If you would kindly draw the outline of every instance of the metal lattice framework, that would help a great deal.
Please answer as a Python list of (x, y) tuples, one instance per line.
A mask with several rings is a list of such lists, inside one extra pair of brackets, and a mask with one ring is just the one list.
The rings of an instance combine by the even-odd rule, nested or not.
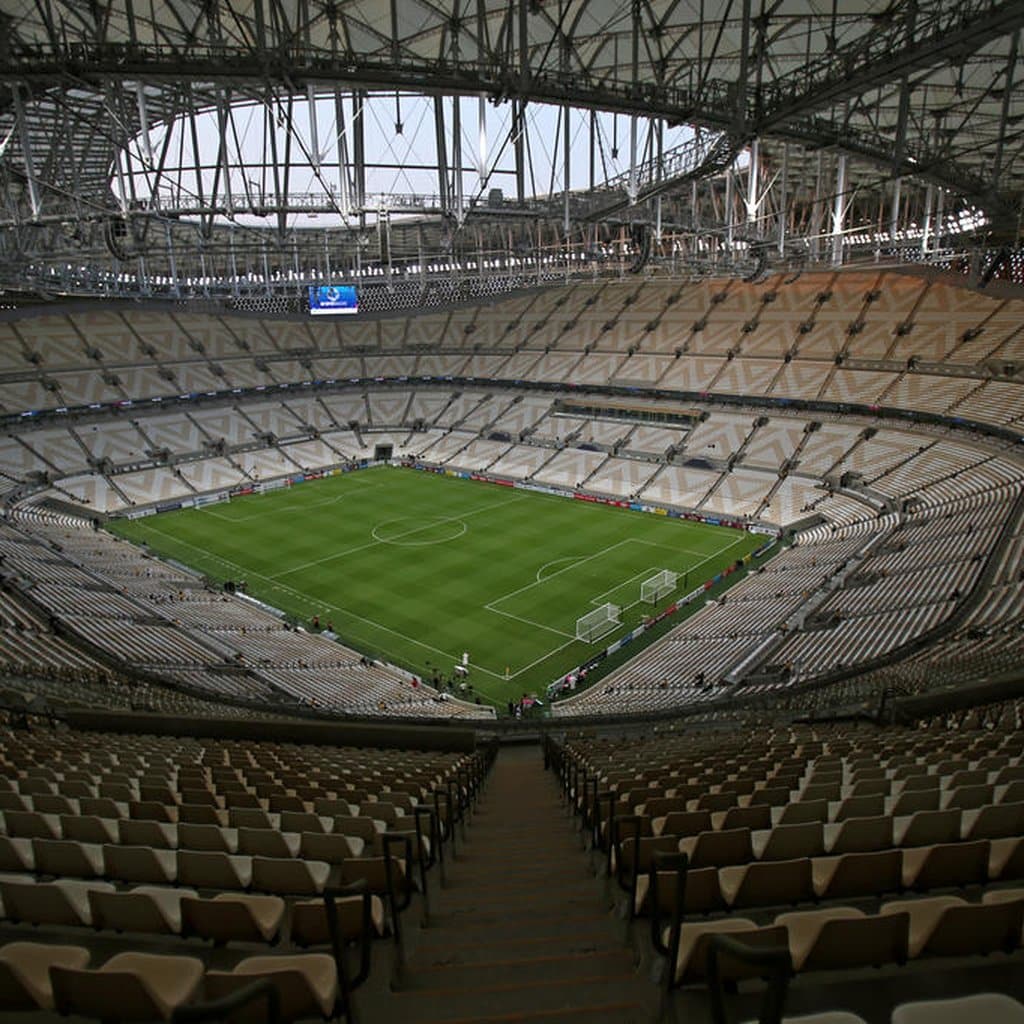
[(389, 285), (441, 277), (535, 282), (613, 270), (757, 272), (770, 261), (843, 263), (865, 246), (877, 250), (909, 242), (925, 257), (967, 232), (1004, 243), (1016, 239), (1020, 224), (1024, 106), (1019, 49), (1024, 0), (631, 0), (109, 0), (6, 0), (0, 18), (0, 286), (23, 292), (135, 295), (297, 294), (310, 281), (344, 279)]

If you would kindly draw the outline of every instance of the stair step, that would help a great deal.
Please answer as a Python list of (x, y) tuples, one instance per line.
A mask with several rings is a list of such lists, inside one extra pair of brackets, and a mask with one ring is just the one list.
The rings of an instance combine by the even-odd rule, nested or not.
[(629, 956), (623, 949), (599, 951), (592, 949), (538, 956), (534, 950), (528, 956), (504, 956), (499, 940), (489, 952), (491, 959), (474, 962), (461, 959), (464, 954), (438, 949), (433, 957), (417, 955), (414, 970), (409, 971), (409, 990), (462, 988), (467, 991), (483, 987), (502, 986), (519, 979), (528, 979), (532, 982), (555, 981), (566, 982), (593, 977), (602, 972), (613, 974), (629, 971)]
[[(622, 942), (607, 929), (581, 926), (573, 921), (572, 926), (551, 934), (538, 934), (536, 930), (528, 934), (513, 938), (503, 932), (498, 936), (489, 935), (500, 950), (502, 959), (513, 960), (519, 958), (527, 959), (551, 953), (571, 954), (588, 950), (603, 951), (623, 951)], [(421, 963), (429, 967), (438, 960), (455, 956), (463, 963), (484, 962), (495, 958), (490, 944), (484, 936), (474, 937), (469, 929), (453, 938), (450, 932), (431, 928), (421, 931), (418, 944), (410, 969), (415, 971)]]
[(449, 1021), (498, 1014), (550, 1013), (577, 1010), (586, 1007), (598, 1010), (612, 1003), (632, 1002), (630, 990), (636, 979), (631, 972), (611, 976), (595, 972), (588, 976), (569, 979), (535, 980), (530, 977), (517, 978), (511, 975), (501, 983), (471, 988), (464, 986), (410, 989), (394, 992), (392, 998), (396, 1019), (413, 1024), (437, 1021)]

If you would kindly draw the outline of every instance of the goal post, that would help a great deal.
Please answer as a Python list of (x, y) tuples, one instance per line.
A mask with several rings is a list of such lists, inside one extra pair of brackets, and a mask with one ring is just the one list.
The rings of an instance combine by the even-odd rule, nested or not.
[(589, 643), (595, 642), (616, 628), (621, 622), (619, 607), (610, 603), (606, 603), (578, 619), (576, 625), (576, 636), (578, 640)]
[(641, 583), (640, 594), (640, 599), (642, 603), (654, 604), (673, 592), (676, 588), (679, 577), (677, 573), (667, 570), (662, 570)]

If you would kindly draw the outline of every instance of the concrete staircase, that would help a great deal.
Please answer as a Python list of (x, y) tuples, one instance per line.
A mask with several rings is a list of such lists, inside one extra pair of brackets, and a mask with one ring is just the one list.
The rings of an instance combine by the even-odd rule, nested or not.
[(429, 927), (422, 929), (412, 944), (399, 983), (374, 1006), (363, 1004), (362, 1020), (390, 1020), (419, 1024), (462, 1024), (496, 1022), (631, 1024), (650, 1020), (657, 1002), (657, 987), (635, 972), (632, 954), (618, 933), (600, 882), (593, 877), (572, 820), (561, 801), (554, 775), (544, 771), (540, 749), (531, 746), (502, 748), (475, 809), (454, 863), (448, 862), (447, 887), (436, 893)]

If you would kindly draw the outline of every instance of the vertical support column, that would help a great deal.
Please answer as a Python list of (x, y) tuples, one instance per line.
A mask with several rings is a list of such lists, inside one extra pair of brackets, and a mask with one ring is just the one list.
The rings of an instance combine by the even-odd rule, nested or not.
[(447, 140), (445, 128), (444, 97), (434, 96), (434, 105), (435, 137), (439, 197), (442, 215), (450, 210), (450, 195), (448, 179), (447, 148)]
[(566, 103), (563, 108), (563, 236), (568, 241), (570, 234), (570, 192), (571, 184), (570, 179), (571, 175), (570, 150), (570, 106)]
[(463, 223), (465, 213), (463, 206), (462, 151), (461, 114), (461, 97), (457, 94), (452, 97), (453, 105), (452, 151), (453, 157), (454, 203), (456, 220), (459, 225)]
[(816, 168), (814, 197), (811, 214), (811, 226), (810, 253), (812, 261), (816, 261), (820, 258), (821, 238), (820, 240), (822, 217), (822, 190), (823, 156), (822, 151), (818, 150), (816, 157)]
[(358, 90), (353, 93), (354, 166), (355, 178), (355, 194), (354, 199), (359, 211), (361, 225), (365, 216), (365, 137), (364, 133), (365, 121), (364, 113), (365, 103), (365, 92)]
[(321, 154), (319, 140), (319, 131), (317, 113), (316, 92), (313, 84), (308, 84), (307, 89), (307, 114), (310, 133), (311, 155), (311, 162), (315, 171), (319, 174), (321, 159)]
[(734, 195), (734, 176), (731, 168), (726, 171), (726, 184), (724, 216), (726, 229), (726, 243), (727, 249), (731, 251), (733, 243), (734, 233), (734, 219), (733, 215)]
[(525, 200), (525, 156), (524, 152), (525, 116), (525, 101), (513, 99), (513, 124), (516, 184), (517, 190), (517, 201), (521, 203)]
[[(659, 118), (657, 122), (656, 140), (657, 148), (656, 180), (660, 184), (663, 178), (664, 134), (664, 121)], [(655, 241), (660, 244), (662, 237), (662, 197), (660, 193), (655, 197)]]
[(760, 169), (759, 162), (759, 139), (755, 138), (751, 143), (748, 172), (748, 185), (746, 201), (746, 219), (749, 227), (754, 227), (757, 223), (759, 180)]
[(347, 145), (343, 94), (339, 88), (335, 86), (334, 95), (336, 130), (337, 162), (337, 173), (341, 207), (346, 215), (351, 212), (351, 205), (349, 191)]
[(837, 267), (842, 265), (843, 257), (843, 228), (846, 198), (847, 162), (847, 157), (845, 153), (840, 153), (838, 157), (836, 175), (836, 193), (834, 200), (831, 235), (832, 239), (832, 266)]
[[(40, 211), (40, 198), (32, 145), (22, 98), (20, 85), (16, 83), (11, 86), (20, 143), (23, 157), (31, 210), (33, 218), (38, 218)], [(116, 160), (115, 164), (120, 174), (120, 160)]]
[(895, 245), (899, 228), (900, 209), (901, 205), (902, 179), (898, 176), (893, 183), (894, 186), (890, 210), (890, 225), (889, 230), (890, 240), (890, 244)]
[(479, 190), (483, 190), (487, 181), (487, 138), (486, 115), (487, 104), (485, 94), (480, 94), (478, 98), (478, 164)]
[(934, 187), (930, 182), (927, 186), (925, 196), (925, 204), (922, 235), (920, 246), (920, 253), (922, 258), (926, 258), (928, 253), (930, 237), (932, 226), (932, 209), (934, 197)]
[(778, 253), (781, 258), (785, 252), (788, 209), (788, 182), (789, 144), (784, 142), (783, 146), (780, 176), (778, 206), (779, 210), (778, 225)]
[(943, 246), (944, 226), (944, 211), (945, 189), (938, 188), (936, 199), (934, 230), (935, 237), (934, 250), (941, 250)]

